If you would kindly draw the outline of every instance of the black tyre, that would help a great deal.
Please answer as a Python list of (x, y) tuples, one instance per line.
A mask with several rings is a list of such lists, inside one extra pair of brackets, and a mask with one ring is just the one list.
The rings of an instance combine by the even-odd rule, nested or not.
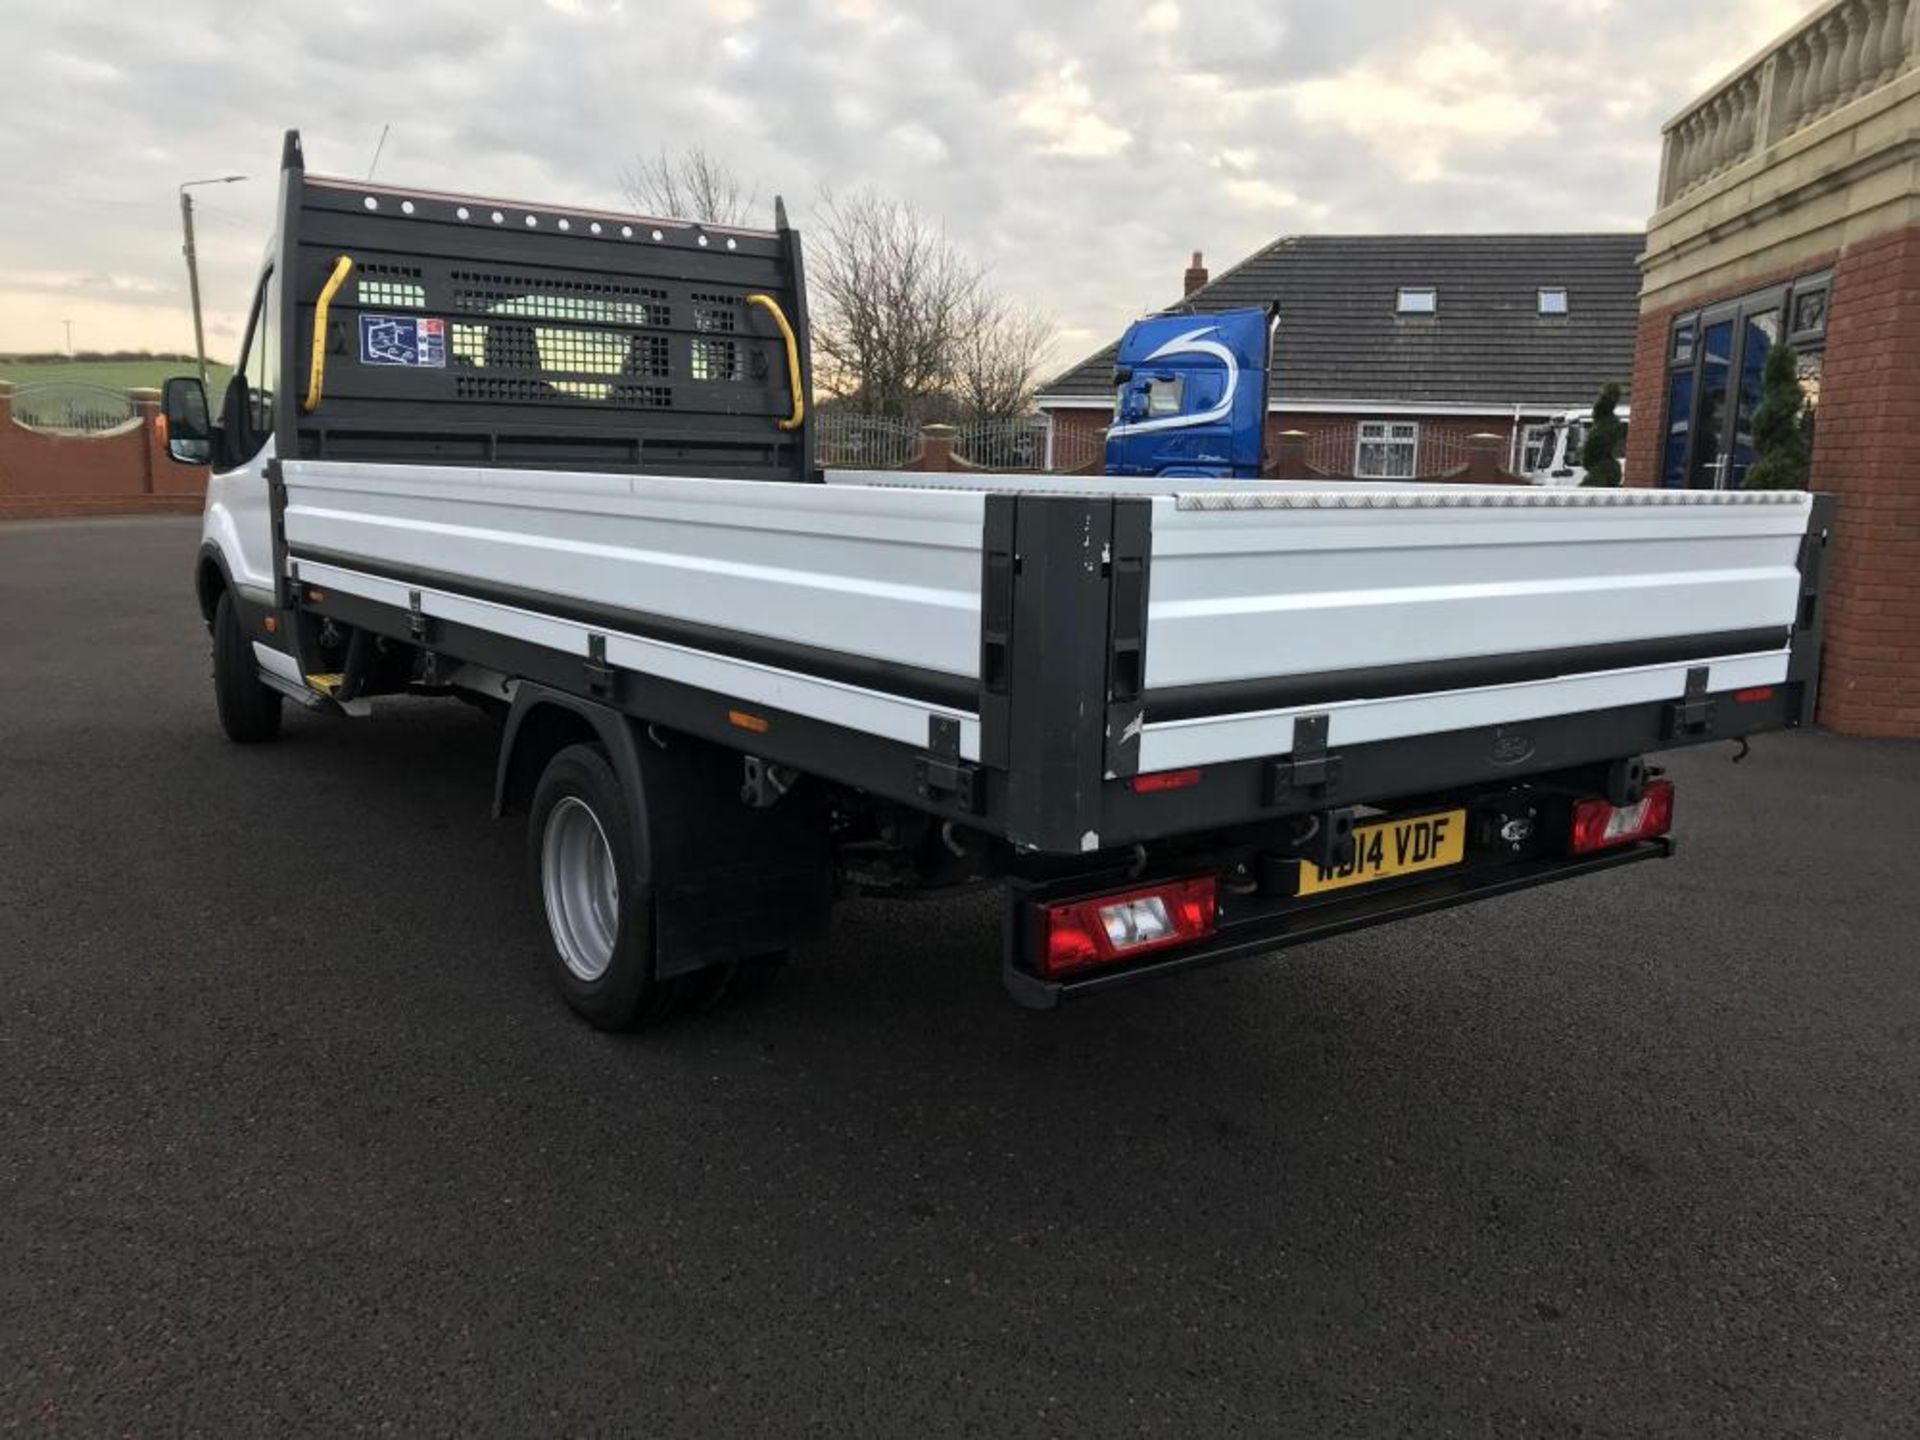
[(548, 970), (569, 1007), (599, 1029), (615, 1031), (650, 1025), (689, 1011), (704, 1011), (750, 1001), (765, 990), (784, 962), (785, 952), (761, 954), (662, 979), (655, 975), (651, 878), (635, 844), (628, 801), (607, 752), (598, 744), (577, 744), (561, 750), (550, 760), (533, 793), (528, 826), (528, 862), (532, 886), (546, 923)]
[(652, 896), (636, 850), (627, 800), (606, 752), (599, 745), (577, 744), (559, 751), (548, 764), (535, 790), (528, 825), (528, 858), (532, 884), (546, 922), (549, 972), (569, 1007), (599, 1029), (622, 1030), (661, 1019), (681, 1009), (692, 996), (685, 983), (658, 983), (653, 976)]
[(223, 591), (216, 604), (212, 636), (214, 689), (220, 722), (228, 738), (238, 743), (256, 743), (277, 738), (281, 730), (282, 696), (260, 682), (249, 636), (243, 632), (231, 594)]

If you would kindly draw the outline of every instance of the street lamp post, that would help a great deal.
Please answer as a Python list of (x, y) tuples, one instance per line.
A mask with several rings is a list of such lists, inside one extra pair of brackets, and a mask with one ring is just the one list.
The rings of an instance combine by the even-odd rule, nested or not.
[(193, 224), (192, 200), (189, 191), (192, 186), (233, 183), (246, 179), (244, 175), (227, 175), (181, 183), (179, 190), (184, 241), (183, 248), (188, 273), (195, 334), (197, 367), (202, 387), (206, 388), (208, 376)]

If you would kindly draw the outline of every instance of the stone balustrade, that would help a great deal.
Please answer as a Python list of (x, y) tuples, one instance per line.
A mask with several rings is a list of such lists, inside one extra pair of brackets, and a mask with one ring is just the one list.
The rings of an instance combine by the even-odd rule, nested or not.
[(1920, 0), (1831, 0), (1800, 26), (1666, 124), (1659, 201), (1663, 208), (1713, 178), (1920, 64)]

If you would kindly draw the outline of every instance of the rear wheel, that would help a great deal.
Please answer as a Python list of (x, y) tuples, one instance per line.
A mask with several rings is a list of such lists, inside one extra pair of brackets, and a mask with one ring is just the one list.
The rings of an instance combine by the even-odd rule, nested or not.
[(213, 675), (217, 709), (222, 726), (229, 739), (239, 743), (255, 743), (276, 738), (281, 730), (282, 696), (260, 682), (250, 639), (242, 629), (231, 592), (222, 591), (216, 604), (213, 625)]
[(535, 788), (528, 829), (529, 867), (547, 924), (549, 972), (569, 1007), (598, 1028), (615, 1031), (651, 1024), (714, 1001), (727, 987), (731, 972), (722, 966), (663, 979), (655, 977), (651, 883), (636, 846), (627, 798), (605, 749), (595, 744), (576, 744), (556, 753)]
[(529, 874), (547, 925), (548, 971), (570, 1008), (600, 1029), (623, 1030), (655, 1023), (687, 1011), (702, 1011), (747, 1000), (764, 990), (782, 964), (784, 953), (758, 954), (663, 978), (656, 976), (652, 876), (636, 842), (631, 807), (607, 751), (598, 744), (580, 743), (563, 748), (550, 759), (533, 792), (527, 837)]
[(549, 972), (569, 1006), (599, 1029), (620, 1030), (642, 1021), (655, 1006), (657, 986), (653, 982), (651, 904), (637, 862), (631, 820), (622, 787), (603, 748), (580, 743), (562, 749), (550, 760), (535, 789), (528, 826), (528, 858), (532, 881), (547, 923)]

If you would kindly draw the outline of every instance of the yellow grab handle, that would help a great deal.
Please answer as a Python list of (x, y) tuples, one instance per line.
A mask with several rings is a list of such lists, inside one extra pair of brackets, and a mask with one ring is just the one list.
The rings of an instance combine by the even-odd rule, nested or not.
[(793, 329), (777, 302), (770, 295), (754, 293), (745, 297), (747, 304), (762, 306), (770, 312), (784, 339), (793, 404), (790, 416), (777, 422), (777, 427), (783, 431), (791, 431), (800, 427), (805, 417), (805, 399), (802, 387), (800, 361), (797, 342)]
[(355, 267), (351, 257), (342, 254), (338, 259), (318, 298), (315, 312), (310, 364), (309, 384), (303, 405), (303, 412), (312, 413), (321, 402), (324, 384), (326, 328), (331, 301)]

